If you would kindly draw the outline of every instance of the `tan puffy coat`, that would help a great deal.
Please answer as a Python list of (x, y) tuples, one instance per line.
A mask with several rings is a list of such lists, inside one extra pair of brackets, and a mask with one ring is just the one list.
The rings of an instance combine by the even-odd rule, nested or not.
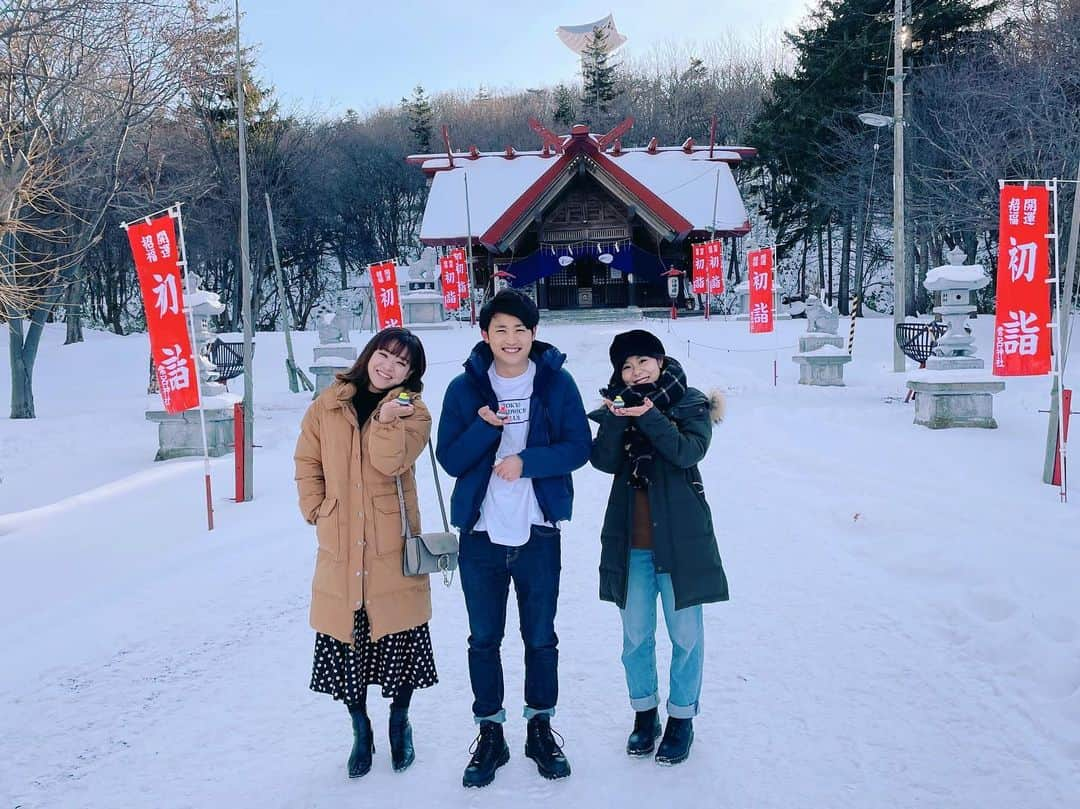
[[(304, 416), (294, 458), (300, 510), (305, 520), (316, 527), (318, 545), (309, 622), (315, 630), (347, 643), (353, 640), (354, 611), (365, 606), (371, 627), (371, 640), (425, 624), (431, 617), (429, 577), (407, 577), (402, 574), (403, 536), (394, 476), (401, 476), (412, 531), (421, 531), (413, 465), (430, 438), (431, 414), (417, 396), (412, 393), (414, 414), (385, 425), (373, 417), (360, 427), (352, 401), (356, 386), (336, 381), (313, 402)], [(402, 387), (389, 391), (383, 401), (397, 396)]]

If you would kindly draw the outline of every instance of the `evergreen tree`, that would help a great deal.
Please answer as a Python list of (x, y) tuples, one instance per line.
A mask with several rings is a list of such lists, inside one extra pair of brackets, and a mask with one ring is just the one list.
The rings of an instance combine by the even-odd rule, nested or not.
[[(822, 228), (832, 217), (832, 201), (820, 192), (824, 179), (847, 170), (829, 157), (842, 133), (868, 132), (855, 116), (892, 89), (884, 82), (892, 64), (892, 0), (823, 0), (797, 32), (784, 35), (795, 52), (795, 64), (791, 73), (778, 73), (772, 81), (768, 98), (752, 127), (750, 142), (759, 148), (761, 169), (770, 177), (766, 198), (770, 224), (778, 230), (778, 240), (785, 249)], [(905, 84), (910, 92), (920, 69), (968, 47), (967, 33), (985, 25), (996, 5), (975, 0), (929, 0), (915, 5), (910, 23), (912, 38), (904, 59), (912, 71)], [(891, 113), (891, 102), (883, 110)]]
[(408, 121), (408, 128), (413, 137), (415, 147), (418, 153), (429, 153), (431, 149), (433, 110), (422, 85), (418, 84), (414, 89), (412, 99), (402, 98), (400, 104), (402, 111), (406, 116)]
[(576, 115), (575, 110), (574, 98), (569, 88), (562, 84), (558, 84), (554, 91), (555, 111), (553, 117), (554, 122), (568, 128), (574, 124)]
[(678, 138), (690, 136), (701, 139), (708, 134), (709, 120), (712, 113), (710, 102), (710, 93), (708, 69), (702, 59), (691, 55), (688, 67), (681, 73), (674, 77), (668, 90), (669, 106), (668, 113), (671, 118), (671, 128)]
[(617, 65), (609, 63), (608, 34), (606, 30), (598, 27), (593, 29), (589, 42), (582, 54), (583, 95), (582, 100), (583, 109), (589, 112), (589, 123), (593, 122), (609, 112), (611, 103), (616, 98), (616, 73)]

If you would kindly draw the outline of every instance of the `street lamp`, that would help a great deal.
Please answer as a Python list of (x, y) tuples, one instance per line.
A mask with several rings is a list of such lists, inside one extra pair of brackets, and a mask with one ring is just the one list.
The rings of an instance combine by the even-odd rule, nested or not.
[(859, 120), (865, 124), (876, 128), (886, 126), (892, 126), (894, 119), (890, 116), (880, 114), (871, 112), (865, 112), (858, 115)]
[[(894, 308), (893, 363), (895, 372), (903, 372), (906, 368), (905, 356), (896, 337), (897, 331), (896, 327), (904, 322), (905, 306), (905, 281), (906, 269), (905, 262), (904, 217), (905, 198), (904, 189), (903, 121), (901, 108), (900, 116), (896, 117), (870, 112), (859, 113), (858, 117), (861, 122), (875, 128), (892, 127), (894, 136), (893, 186), (893, 234), (894, 280), (893, 288)], [(900, 83), (896, 82), (896, 87), (900, 88)], [(900, 121), (900, 125), (896, 126), (896, 121)], [(897, 103), (902, 107), (902, 100)]]
[(906, 368), (905, 357), (897, 339), (896, 328), (903, 323), (905, 310), (905, 292), (904, 277), (906, 273), (904, 231), (904, 148), (903, 51), (906, 45), (903, 21), (903, 0), (894, 0), (893, 30), (894, 42), (894, 59), (892, 80), (893, 84), (894, 107), (892, 116), (868, 112), (857, 115), (864, 124), (875, 127), (891, 126), (893, 130), (894, 146), (893, 179), (894, 310), (893, 356), (894, 372), (903, 372)]

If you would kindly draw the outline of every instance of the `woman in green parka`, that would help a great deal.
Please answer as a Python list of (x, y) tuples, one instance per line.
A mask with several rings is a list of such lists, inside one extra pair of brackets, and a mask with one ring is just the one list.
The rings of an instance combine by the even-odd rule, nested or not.
[[(698, 714), (704, 658), (703, 603), (728, 600), (728, 588), (713, 529), (711, 515), (698, 467), (709, 446), (714, 422), (722, 417), (722, 398), (687, 387), (685, 373), (677, 361), (666, 355), (660, 339), (645, 330), (633, 330), (616, 335), (609, 352), (614, 371), (609, 386), (601, 391), (605, 405), (589, 415), (600, 426), (591, 450), (591, 464), (614, 477), (601, 534), (600, 599), (619, 605), (624, 633), (622, 659), (635, 720), (626, 748), (630, 756), (655, 755), (656, 763), (674, 765), (687, 759), (693, 740), (692, 718)], [(659, 747), (655, 743), (661, 732), (655, 650), (656, 602), (659, 595), (672, 648), (667, 721)]]

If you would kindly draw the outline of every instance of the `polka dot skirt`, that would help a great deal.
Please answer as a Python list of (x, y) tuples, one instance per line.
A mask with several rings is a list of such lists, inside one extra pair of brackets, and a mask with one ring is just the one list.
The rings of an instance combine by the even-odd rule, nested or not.
[(374, 643), (370, 642), (370, 629), (366, 611), (362, 609), (354, 612), (354, 644), (347, 644), (321, 632), (316, 634), (312, 675), (310, 687), (313, 691), (325, 693), (350, 705), (364, 702), (364, 689), (369, 685), (380, 684), (383, 698), (393, 699), (401, 687), (410, 686), (415, 689), (430, 687), (438, 682), (428, 624), (384, 636)]

